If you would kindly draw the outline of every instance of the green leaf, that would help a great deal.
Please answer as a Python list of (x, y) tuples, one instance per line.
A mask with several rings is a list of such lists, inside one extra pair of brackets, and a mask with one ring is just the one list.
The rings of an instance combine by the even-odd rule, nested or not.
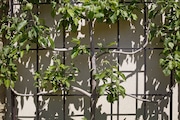
[(165, 60), (161, 58), (159, 61), (159, 62), (162, 67), (165, 63)]
[(118, 44), (117, 43), (115, 40), (114, 42), (110, 42), (108, 45), (108, 47), (110, 47)]
[(125, 10), (123, 10), (122, 13), (122, 17), (124, 18), (128, 18), (128, 12)]
[(13, 40), (14, 43), (20, 41), (21, 38), (22, 40), (22, 33), (18, 34), (17, 34)]
[(71, 55), (72, 60), (73, 59), (78, 56), (79, 52), (79, 50), (75, 50), (77, 51), (73, 51)]
[(28, 43), (26, 46), (26, 51), (29, 51), (30, 47), (30, 45)]
[(117, 15), (114, 13), (111, 17), (110, 15), (110, 19), (112, 23), (115, 23), (117, 20)]
[(20, 51), (20, 57), (22, 58), (24, 55), (24, 51), (22, 51), (24, 50)]
[(11, 80), (5, 80), (4, 83), (5, 87), (8, 88), (9, 88), (11, 84)]
[(77, 18), (73, 18), (74, 25), (77, 27), (75, 28), (77, 28), (79, 20)]
[(120, 93), (122, 96), (123, 97), (125, 97), (125, 88), (122, 86), (118, 86), (117, 88)]
[(24, 9), (27, 10), (32, 10), (33, 8), (33, 4), (31, 3), (27, 3)]
[(92, 11), (90, 11), (87, 16), (88, 16), (89, 19), (93, 19), (94, 17), (94, 12)]
[(108, 94), (107, 97), (107, 101), (111, 103), (115, 102), (114, 101), (114, 98), (113, 94)]
[(50, 43), (51, 48), (54, 49), (55, 48), (55, 44), (53, 39), (50, 37), (48, 39)]
[(107, 86), (109, 85), (107, 84), (102, 84), (104, 85), (100, 86), (99, 90), (99, 94), (102, 95), (103, 95), (105, 91)]
[(65, 81), (65, 84), (68, 89), (70, 86), (70, 85), (69, 81)]
[(17, 30), (18, 32), (24, 27), (27, 25), (27, 20), (24, 20), (17, 25)]
[(180, 31), (177, 31), (176, 34), (177, 39), (180, 40)]
[(96, 18), (100, 18), (104, 17), (104, 14), (99, 12), (95, 14), (94, 17)]
[(121, 72), (119, 70), (118, 75), (122, 77), (121, 78), (125, 81), (126, 79), (125, 75)]
[(103, 46), (103, 44), (101, 43), (97, 43), (97, 44), (101, 49)]
[(174, 46), (174, 43), (173, 42), (169, 42), (168, 45), (172, 50)]
[(71, 9), (67, 9), (68, 14), (73, 18), (74, 18), (74, 11)]
[(169, 76), (171, 73), (171, 71), (167, 66), (164, 70), (163, 68), (163, 72), (165, 76)]
[(173, 61), (169, 61), (168, 66), (168, 67), (171, 71), (172, 69), (173, 71), (174, 65)]
[(72, 38), (71, 42), (76, 43), (74, 44), (80, 45), (81, 41), (80, 40), (76, 38)]
[(175, 76), (176, 82), (180, 83), (180, 71), (179, 70), (175, 70)]
[(137, 20), (138, 18), (136, 14), (131, 14), (133, 20)]

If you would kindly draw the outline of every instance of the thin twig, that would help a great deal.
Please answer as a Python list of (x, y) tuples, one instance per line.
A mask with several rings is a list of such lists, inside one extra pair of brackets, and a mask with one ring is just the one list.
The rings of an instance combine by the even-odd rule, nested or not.
[[(53, 90), (42, 92), (37, 93), (33, 94), (29, 94), (23, 93), (25, 94), (17, 92), (14, 88), (10, 87), (13, 93), (18, 96), (26, 97), (33, 96), (44, 95), (54, 93), (54, 91)], [(77, 91), (85, 95), (90, 98), (91, 97), (91, 93), (88, 92), (78, 87), (72, 86), (71, 85), (70, 89), (73, 90)], [(127, 94), (125, 95), (135, 99), (146, 102), (157, 103), (159, 102), (156, 101), (152, 101), (147, 99), (139, 98), (135, 96), (130, 94)]]
[[(41, 92), (32, 94), (21, 93), (17, 92), (14, 88), (10, 87), (10, 88), (15, 95), (25, 97), (33, 96), (44, 95), (54, 93), (54, 91), (53, 90)], [(91, 97), (91, 94), (88, 92), (78, 87), (72, 86), (71, 85), (70, 89), (77, 91), (89, 97)]]
[(123, 54), (128, 55), (132, 55), (137, 53), (141, 51), (145, 48), (146, 48), (146, 47), (148, 44), (148, 40), (146, 40), (146, 41), (142, 47), (134, 51), (130, 52), (126, 52), (121, 50), (123, 49), (118, 50), (114, 50), (110, 52), (112, 53)]
[(72, 86), (71, 85), (70, 89), (75, 90), (89, 97), (90, 99), (91, 95), (89, 92), (88, 92), (78, 87)]
[(35, 96), (41, 95), (50, 94), (54, 92), (53, 90), (42, 92), (31, 94), (21, 93), (17, 92), (14, 88), (10, 87), (10, 88), (15, 95), (24, 97)]
[(55, 48), (52, 50), (57, 51), (64, 52), (73, 50), (73, 48), (71, 47), (67, 48)]
[(130, 94), (126, 94), (126, 96), (128, 96), (132, 98), (137, 99), (137, 100), (145, 102), (158, 103), (157, 101), (152, 101), (147, 99), (141, 98), (139, 98), (135, 96)]
[[(118, 50), (113, 50), (109, 52), (105, 52), (101, 54), (100, 55), (100, 56), (107, 53), (114, 53), (119, 54), (132, 55), (142, 51), (145, 47), (146, 49), (146, 47), (148, 44), (148, 40), (146, 40), (146, 41), (142, 47), (134, 51), (128, 52), (122, 51), (122, 49)], [(55, 48), (52, 50), (57, 51), (64, 52), (71, 51), (74, 49), (71, 47), (67, 48)], [(98, 57), (99, 57), (99, 56), (98, 55)]]

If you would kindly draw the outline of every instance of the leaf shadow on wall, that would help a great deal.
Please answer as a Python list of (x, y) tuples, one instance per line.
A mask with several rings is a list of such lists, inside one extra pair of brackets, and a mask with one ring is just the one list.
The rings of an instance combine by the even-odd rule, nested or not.
[[(169, 78), (164, 76), (162, 72), (162, 70), (159, 65), (159, 61), (161, 49), (156, 49), (152, 50), (151, 48), (161, 48), (161, 45), (155, 43), (158, 41), (154, 41), (156, 42), (151, 45), (147, 46), (146, 53), (143, 51), (134, 55), (124, 55), (120, 54), (119, 56), (120, 62), (120, 71), (123, 71), (127, 78), (127, 81), (123, 83), (125, 87), (128, 94), (133, 94), (137, 96), (138, 97), (143, 98), (145, 95), (143, 94), (150, 94), (145, 96), (147, 97), (145, 98), (154, 101), (158, 101), (158, 103), (153, 103), (143, 102), (136, 100), (134, 101), (134, 105), (132, 104), (125, 103), (123, 99), (122, 102), (126, 105), (121, 104), (121, 100), (120, 103), (120, 109), (119, 114), (125, 114), (126, 118), (126, 119), (130, 119), (132, 117), (127, 114), (135, 114), (136, 119), (157, 120), (161, 118), (164, 120), (168, 120), (169, 116), (169, 112), (165, 111), (170, 108), (169, 107)], [(127, 29), (123, 29), (126, 28), (127, 24), (120, 23), (120, 37), (121, 35), (120, 43), (120, 47), (125, 49), (125, 51), (132, 50), (131, 47), (138, 48), (144, 43), (143, 31), (143, 27), (138, 27), (142, 25), (136, 24), (135, 23), (135, 28), (132, 32)], [(125, 107), (127, 111), (123, 110), (122, 106), (123, 107)], [(124, 98), (128, 98), (127, 96)], [(128, 99), (132, 99), (134, 98), (130, 98)], [(129, 111), (128, 113), (128, 109), (129, 107)]]

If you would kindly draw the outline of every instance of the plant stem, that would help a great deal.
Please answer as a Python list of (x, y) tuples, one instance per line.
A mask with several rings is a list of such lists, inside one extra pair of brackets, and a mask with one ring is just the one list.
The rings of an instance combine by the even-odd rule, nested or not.
[(97, 96), (96, 89), (97, 83), (94, 77), (94, 76), (96, 73), (96, 58), (95, 53), (94, 38), (94, 32), (93, 27), (94, 29), (94, 24), (91, 20), (89, 23), (89, 32), (90, 48), (90, 53), (91, 51), (90, 59), (91, 65), (90, 63), (91, 67), (90, 65), (91, 73), (91, 82), (90, 80), (91, 84), (91, 94), (92, 92), (91, 101), (91, 113), (90, 120), (95, 120), (95, 112), (96, 108)]

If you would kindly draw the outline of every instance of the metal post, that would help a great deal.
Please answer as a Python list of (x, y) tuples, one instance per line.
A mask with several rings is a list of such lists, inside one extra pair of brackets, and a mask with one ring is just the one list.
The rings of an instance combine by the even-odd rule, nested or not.
[[(144, 50), (144, 56), (143, 54), (144, 58), (144, 95), (145, 93), (144, 98), (145, 100), (147, 98), (146, 93), (147, 88), (146, 84), (147, 80), (146, 78), (147, 72), (146, 74), (147, 70), (147, 67), (146, 62), (147, 64), (146, 59), (147, 55), (146, 51), (146, 47)], [(145, 1), (144, 1), (143, 5), (144, 3), (144, 42), (148, 41), (147, 40), (147, 7)], [(146, 120), (147, 115), (146, 112), (146, 102), (144, 102), (144, 112), (143, 119)]]
[[(65, 116), (66, 114), (66, 108), (65, 110), (66, 106), (66, 93), (67, 92), (63, 91), (63, 120), (67, 119), (66, 118)], [(65, 34), (66, 30), (65, 32), (65, 27), (63, 24), (63, 48), (65, 48), (66, 47), (65, 42), (65, 36), (66, 32)], [(65, 57), (65, 52), (63, 52), (63, 64), (65, 64), (65, 60), (66, 56)]]
[(173, 72), (171, 72), (170, 81), (170, 89), (169, 87), (170, 91), (170, 120), (173, 120), (173, 89), (172, 89), (174, 81), (173, 76)]
[[(39, 49), (38, 40), (37, 38), (37, 42), (36, 45), (37, 43), (36, 48), (36, 71), (39, 71)], [(40, 119), (39, 116), (39, 96), (37, 95), (35, 99), (36, 99), (36, 119), (39, 120)], [(38, 11), (39, 7), (37, 3), (36, 10), (37, 8), (36, 14), (39, 15)], [(39, 92), (39, 88), (37, 86), (36, 92), (38, 93)], [(37, 81), (38, 82), (39, 82), (38, 78)]]
[[(120, 48), (120, 23), (118, 22), (120, 22), (118, 19), (117, 24), (117, 50), (121, 49)], [(120, 102), (118, 99), (117, 103), (117, 107), (118, 105), (117, 110), (117, 120), (119, 120), (119, 110), (120, 112), (119, 107)], [(117, 54), (118, 62), (119, 65), (120, 63), (120, 56), (121, 55)], [(119, 72), (120, 71), (120, 67), (118, 67)]]

